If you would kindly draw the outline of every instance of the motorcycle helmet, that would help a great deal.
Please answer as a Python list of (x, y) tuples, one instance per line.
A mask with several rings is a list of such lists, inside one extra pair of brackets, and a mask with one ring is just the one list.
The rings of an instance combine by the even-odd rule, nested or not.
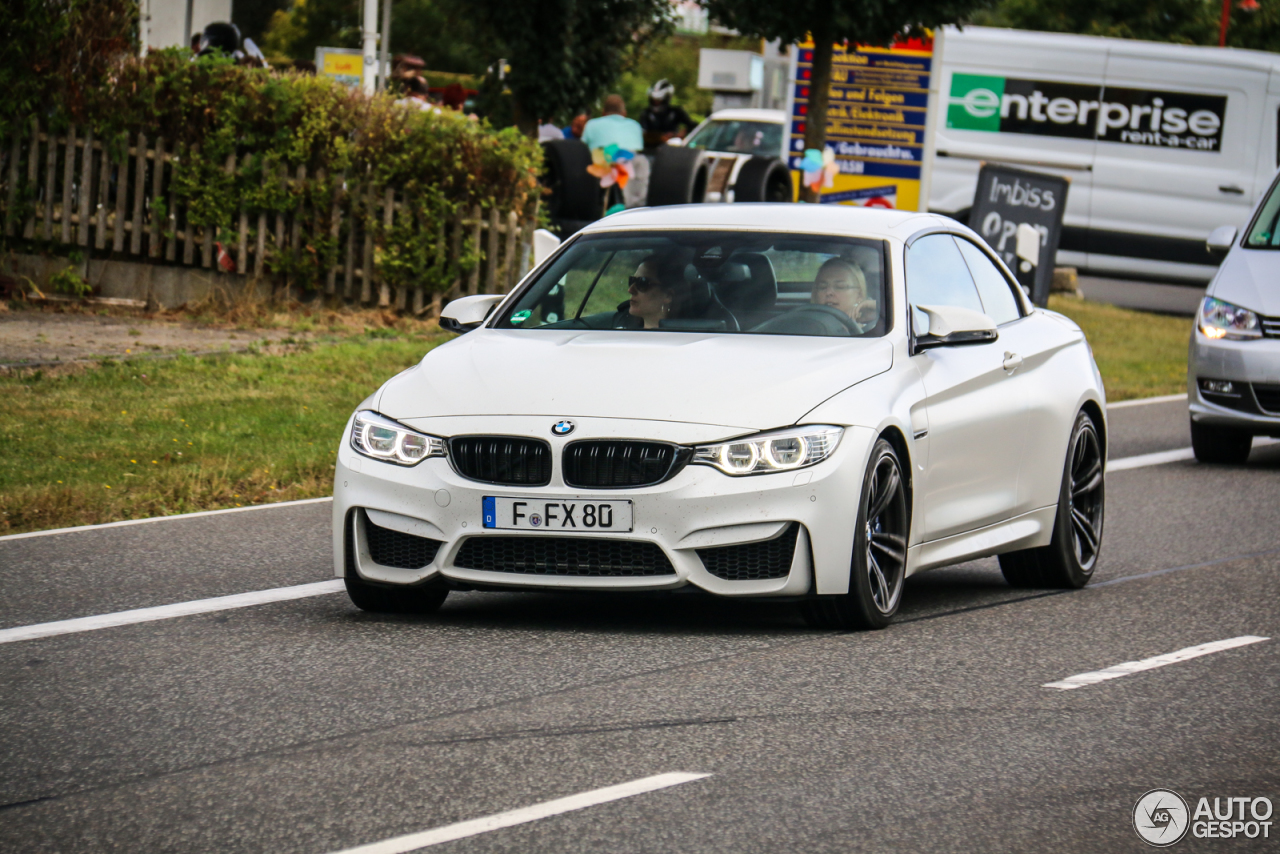
[(201, 36), (199, 56), (205, 56), (217, 50), (232, 56), (237, 56), (240, 52), (241, 35), (237, 26), (231, 23), (223, 22), (215, 22), (206, 26)]
[(653, 102), (660, 102), (664, 103), (669, 102), (674, 93), (675, 89), (673, 85), (665, 78), (654, 83), (648, 91), (648, 97)]

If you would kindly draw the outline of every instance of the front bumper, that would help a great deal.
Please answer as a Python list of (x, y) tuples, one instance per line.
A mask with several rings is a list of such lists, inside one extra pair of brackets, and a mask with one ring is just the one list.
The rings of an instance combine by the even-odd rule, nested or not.
[[(1280, 339), (1267, 338), (1239, 341), (1208, 339), (1197, 330), (1192, 333), (1189, 351), (1188, 374), (1188, 400), (1191, 419), (1195, 422), (1248, 430), (1257, 435), (1280, 436), (1280, 407), (1275, 391), (1280, 388)], [(1236, 396), (1208, 394), (1200, 387), (1200, 379), (1228, 380), (1238, 386)]]
[[(553, 450), (552, 482), (546, 487), (517, 487), (476, 482), (456, 473), (447, 459), (433, 458), (409, 469), (358, 455), (347, 443), (348, 423), (336, 464), (333, 515), (334, 570), (339, 577), (346, 573), (345, 533), (352, 510), (373, 510), (378, 525), (442, 542), (432, 561), (418, 570), (378, 565), (357, 532), (352, 555), (360, 576), (370, 581), (391, 584), (413, 584), (440, 577), (470, 586), (557, 589), (669, 589), (692, 585), (715, 594), (730, 596), (797, 596), (812, 592), (827, 594), (847, 592), (861, 478), (875, 437), (869, 428), (847, 427), (835, 454), (821, 464), (794, 472), (732, 478), (707, 465), (688, 465), (668, 482), (636, 489), (580, 489), (564, 486), (560, 471), (561, 451), (569, 439), (550, 436), (547, 417), (476, 417), (451, 434), (535, 436), (549, 440)], [(633, 501), (633, 530), (629, 533), (593, 533), (589, 538), (637, 541), (658, 545), (674, 569), (674, 575), (611, 577), (564, 576), (468, 569), (454, 563), (466, 539), (476, 537), (547, 537), (584, 536), (559, 532), (494, 530), (482, 528), (482, 499), (487, 496), (556, 500), (627, 499)], [(800, 524), (791, 570), (785, 577), (753, 580), (728, 580), (709, 573), (696, 549), (772, 540), (793, 521)], [(729, 438), (742, 433), (722, 428), (653, 422), (579, 418), (572, 439), (620, 437), (687, 443)], [(413, 421), (417, 429), (430, 429), (423, 421)]]

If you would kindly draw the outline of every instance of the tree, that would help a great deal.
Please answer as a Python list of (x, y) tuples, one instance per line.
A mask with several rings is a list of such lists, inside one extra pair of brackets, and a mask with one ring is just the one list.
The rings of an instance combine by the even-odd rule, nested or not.
[[(806, 122), (805, 147), (823, 150), (826, 139), (827, 113), (834, 42), (847, 42), (886, 46), (903, 35), (919, 34), (923, 30), (961, 21), (978, 9), (989, 5), (990, 0), (916, 0), (907, 4), (896, 0), (749, 0), (698, 0), (718, 22), (748, 35), (794, 44), (811, 36), (815, 44), (808, 118)], [(803, 186), (802, 199), (816, 203), (819, 193)]]
[(1216, 43), (1221, 4), (1206, 0), (1047, 0), (1004, 0), (975, 23), (1040, 31), (1069, 33), (1192, 44)]
[(669, 0), (547, 0), (513, 3), (508, 0), (473, 0), (468, 4), (476, 26), (500, 51), (493, 58), (504, 57), (511, 69), (505, 81), (513, 96), (516, 123), (524, 133), (533, 135), (539, 118), (566, 117), (595, 103), (628, 67), (638, 49), (655, 37), (667, 34), (671, 28)]
[[(1202, 45), (1218, 44), (1222, 5), (1220, 0), (1053, 0), (1003, 0), (997, 6), (973, 20), (979, 24), (1024, 29)], [(1280, 50), (1280, 5), (1273, 0), (1265, 0), (1254, 7), (1238, 2), (1232, 4), (1227, 46), (1273, 51)]]

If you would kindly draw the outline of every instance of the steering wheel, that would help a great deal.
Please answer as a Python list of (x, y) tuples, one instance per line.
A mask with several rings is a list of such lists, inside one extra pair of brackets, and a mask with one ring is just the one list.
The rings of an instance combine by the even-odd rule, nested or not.
[[(862, 330), (849, 316), (839, 309), (831, 306), (816, 304), (809, 304), (794, 309), (783, 317), (798, 318), (804, 314), (814, 314), (834, 320), (851, 335), (860, 335)], [(824, 327), (829, 324), (823, 323)]]

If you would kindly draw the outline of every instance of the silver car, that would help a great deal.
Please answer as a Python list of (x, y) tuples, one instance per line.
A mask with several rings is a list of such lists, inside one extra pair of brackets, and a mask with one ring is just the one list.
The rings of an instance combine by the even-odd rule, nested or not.
[(1207, 240), (1210, 252), (1227, 253), (1201, 304), (1192, 333), (1189, 350), (1188, 392), (1193, 450), (1198, 461), (1210, 463), (1242, 463), (1248, 458), (1254, 436), (1280, 436), (1280, 175), (1259, 205), (1242, 237), (1232, 225), (1216, 229)]

